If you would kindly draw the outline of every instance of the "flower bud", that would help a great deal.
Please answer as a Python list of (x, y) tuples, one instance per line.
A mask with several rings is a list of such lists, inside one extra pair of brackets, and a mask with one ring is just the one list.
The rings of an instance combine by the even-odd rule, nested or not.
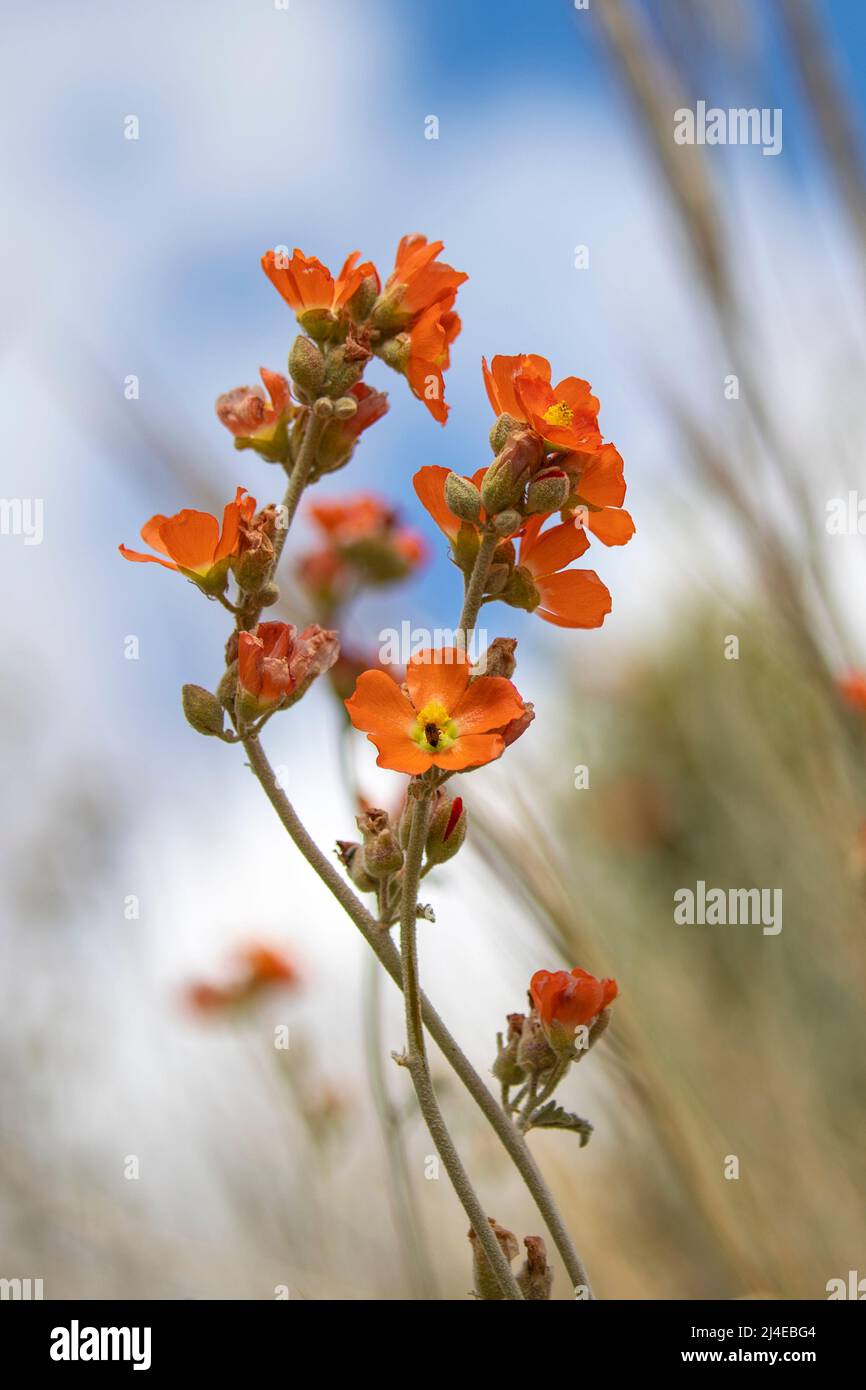
[(485, 587), (485, 593), (489, 596), (494, 597), (499, 596), (506, 587), (510, 574), (510, 567), (506, 565), (499, 565), (493, 564), (489, 570)]
[(481, 510), (481, 495), (474, 483), (452, 471), (448, 474), (445, 484), (445, 503), (453, 515), (468, 523), (478, 522)]
[(379, 293), (379, 283), (375, 276), (371, 275), (364, 278), (358, 288), (348, 301), (345, 307), (351, 319), (356, 323), (363, 323), (368, 319)]
[(363, 850), (359, 843), (337, 840), (337, 857), (347, 870), (349, 878), (361, 892), (376, 892), (377, 881), (369, 875), (366, 869)]
[[(218, 685), (216, 694), (217, 698), (224, 709), (229, 710), (234, 710), (238, 680), (238, 665), (236, 656), (230, 662)], [(236, 634), (233, 635), (237, 649)]]
[(334, 402), (334, 414), (338, 420), (343, 420), (350, 419), (355, 416), (358, 410), (358, 402), (356, 397), (350, 395), (341, 397)]
[(206, 736), (221, 736), (224, 729), (224, 710), (218, 697), (202, 687), (194, 684), (185, 684), (182, 688), (182, 704), (184, 714), (189, 724), (199, 733)]
[(541, 1236), (526, 1236), (523, 1242), (527, 1252), (525, 1261), (515, 1279), (526, 1301), (550, 1300), (553, 1281), (553, 1270), (548, 1262), (545, 1243)]
[(570, 481), (567, 474), (561, 469), (552, 468), (543, 470), (534, 477), (528, 487), (525, 506), (527, 513), (540, 513), (549, 514), (564, 508), (570, 493)]
[(509, 1087), (520, 1084), (524, 1079), (524, 1069), (518, 1064), (517, 1055), (522, 1031), (526, 1020), (524, 1014), (512, 1014), (507, 1016), (508, 1030), (504, 1044), (501, 1034), (497, 1034), (498, 1053), (492, 1068), (492, 1072), (502, 1084)]
[(522, 1028), (517, 1050), (517, 1065), (523, 1070), (530, 1073), (542, 1073), (552, 1067), (556, 1061), (556, 1056), (547, 1039), (538, 1013), (534, 1009), (526, 1018)]
[[(487, 1301), (504, 1301), (504, 1296), (491, 1266), (474, 1230), (470, 1229), (468, 1234), (472, 1248), (474, 1285), (476, 1295), (479, 1299)], [(506, 1260), (511, 1263), (519, 1252), (519, 1246), (515, 1234), (502, 1226), (493, 1218), (488, 1219)]]
[(524, 429), (509, 434), (497, 456), (487, 470), (481, 486), (482, 499), (486, 511), (491, 515), (517, 504), (521, 498), (524, 487), (543, 457), (543, 443), (539, 436), (532, 431)]
[(325, 377), (325, 359), (319, 347), (310, 338), (299, 334), (294, 340), (288, 359), (289, 372), (292, 379), (308, 398), (314, 398), (320, 390)]
[(493, 528), (500, 536), (509, 537), (515, 534), (520, 528), (523, 522), (522, 514), (518, 511), (513, 509), (508, 509), (497, 514), (493, 519)]
[(269, 582), (256, 592), (256, 600), (262, 608), (272, 606), (278, 602), (280, 598), (280, 591), (277, 585), (273, 582)]
[(305, 333), (318, 342), (325, 342), (333, 336), (338, 324), (337, 316), (330, 310), (326, 308), (313, 308), (297, 313), (297, 320)]
[(425, 849), (427, 864), (441, 864), (452, 858), (461, 848), (466, 836), (467, 820), (462, 800), (459, 796), (452, 799), (446, 792), (440, 791), (434, 804)]
[(384, 810), (372, 809), (356, 819), (357, 826), (362, 833), (364, 863), (367, 873), (375, 879), (388, 878), (403, 866), (403, 852), (391, 826), (388, 814)]
[(531, 612), (537, 608), (541, 600), (540, 593), (529, 570), (521, 565), (513, 569), (506, 587), (501, 596), (504, 601), (510, 605)]
[(314, 401), (313, 409), (314, 413), (319, 419), (326, 420), (330, 419), (333, 415), (333, 403), (328, 397), (320, 397)]
[(474, 566), (480, 543), (478, 532), (475, 527), (467, 523), (462, 523), (459, 531), (452, 544), (452, 556), (456, 565), (466, 573), (470, 573)]
[(331, 350), (329, 354), (322, 389), (331, 397), (345, 396), (361, 379), (364, 369), (372, 354), (355, 343), (348, 341), (344, 344)]
[(275, 559), (275, 552), (272, 542), (264, 530), (249, 531), (243, 538), (243, 547), (238, 555), (232, 561), (232, 570), (239, 588), (245, 593), (257, 594), (262, 587), (269, 582)]
[(496, 638), (486, 649), (480, 660), (472, 669), (471, 678), (483, 675), (500, 676), (510, 680), (516, 669), (516, 659), (514, 655), (518, 640), (506, 638)]
[(401, 373), (405, 373), (411, 353), (411, 343), (409, 335), (405, 333), (401, 333), (383, 342), (378, 350), (378, 354), (386, 365)]
[(491, 429), (489, 434), (490, 444), (494, 454), (498, 454), (503, 447), (510, 434), (525, 429), (525, 422), (517, 419), (509, 414), (505, 413), (500, 416)]

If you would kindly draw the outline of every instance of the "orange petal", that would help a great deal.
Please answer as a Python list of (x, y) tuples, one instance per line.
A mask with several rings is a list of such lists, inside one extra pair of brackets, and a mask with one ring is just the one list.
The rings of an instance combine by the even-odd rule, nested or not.
[(610, 507), (597, 511), (589, 511), (585, 522), (594, 535), (606, 545), (621, 545), (627, 543), (635, 532), (635, 527), (629, 512), (619, 508)]
[(590, 545), (583, 529), (572, 522), (559, 523), (539, 536), (541, 520), (532, 517), (527, 524), (520, 545), (520, 563), (526, 566), (535, 577), (550, 575), (565, 568), (573, 561), (585, 553)]
[(404, 735), (392, 733), (369, 733), (367, 737), (378, 749), (377, 765), (384, 768), (413, 775), (425, 772), (433, 765), (433, 759), (430, 753), (422, 749), (410, 739)]
[(598, 400), (592, 393), (589, 383), (583, 379), (568, 376), (554, 387), (554, 393), (557, 400), (564, 401), (576, 415), (591, 417), (597, 416), (601, 405)]
[(224, 510), (222, 533), (214, 552), (214, 562), (236, 552), (238, 546), (239, 528), (241, 519), (249, 521), (254, 513), (256, 504), (254, 498), (245, 496), (246, 490), (238, 486), (234, 501), (228, 504)]
[(489, 400), (495, 413), (499, 414), (507, 413), (518, 419), (526, 419), (526, 413), (516, 393), (515, 384), (515, 376), (525, 359), (523, 355), (512, 356), (495, 355), (489, 368), (485, 358), (482, 358), (482, 370)]
[(432, 764), (440, 768), (450, 770), (458, 770), (483, 765), (501, 756), (505, 746), (502, 736), (497, 733), (476, 733), (459, 737), (449, 749), (432, 757)]
[(541, 594), (541, 605), (535, 610), (540, 617), (555, 625), (572, 628), (591, 628), (601, 626), (612, 605), (609, 591), (593, 570), (568, 570), (536, 580)]
[(130, 561), (139, 562), (146, 562), (157, 563), (173, 571), (177, 571), (177, 566), (172, 561), (163, 559), (154, 555), (150, 555), (130, 550), (121, 543), (118, 548), (123, 557)]
[(466, 734), (484, 733), (504, 728), (508, 723), (524, 714), (525, 706), (513, 684), (504, 677), (483, 676), (471, 682), (461, 700), (451, 711), (451, 716), (457, 726), (460, 739)]
[(414, 475), (413, 483), (417, 496), (441, 531), (452, 541), (456, 538), (460, 528), (460, 522), (450, 511), (445, 502), (445, 482), (450, 470), (441, 466), (428, 465), (423, 467)]
[[(626, 485), (623, 476), (623, 461), (616, 447), (608, 442), (595, 452), (573, 456), (574, 461), (580, 460), (581, 468), (577, 485), (580, 498), (591, 506), (602, 507), (621, 507), (625, 497)], [(564, 465), (570, 464), (567, 458)]]
[(406, 681), (411, 699), (416, 711), (420, 711), (431, 701), (439, 701), (450, 715), (464, 694), (469, 683), (469, 673), (471, 664), (465, 651), (459, 648), (425, 649), (411, 658), (407, 666)]
[(219, 525), (215, 517), (207, 513), (186, 509), (164, 521), (159, 531), (166, 551), (181, 568), (194, 571), (210, 568), (214, 561), (214, 555), (219, 539)]
[(169, 519), (161, 514), (156, 514), (143, 525), (140, 531), (141, 538), (155, 550), (164, 555), (169, 554), (160, 533), (161, 526)]
[(415, 712), (395, 681), (382, 670), (368, 670), (361, 674), (357, 681), (354, 693), (345, 703), (349, 716), (354, 727), (365, 732), (379, 731), (408, 738), (415, 721)]

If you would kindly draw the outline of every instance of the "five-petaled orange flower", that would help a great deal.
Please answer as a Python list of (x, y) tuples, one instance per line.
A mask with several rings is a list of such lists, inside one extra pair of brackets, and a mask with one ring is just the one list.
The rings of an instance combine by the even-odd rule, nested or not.
[(336, 315), (344, 308), (366, 278), (374, 278), (378, 289), (379, 279), (375, 266), (371, 262), (357, 263), (361, 254), (358, 250), (348, 256), (335, 280), (327, 267), (315, 257), (306, 256), (296, 248), (290, 260), (284, 253), (269, 249), (262, 258), (262, 267), (271, 282), (294, 311), (300, 315), (312, 310), (324, 310)]
[(520, 537), (518, 549), (518, 564), (528, 571), (539, 596), (539, 603), (531, 610), (547, 622), (560, 627), (585, 629), (601, 626), (612, 605), (610, 592), (594, 571), (567, 568), (573, 560), (584, 554), (589, 545), (584, 529), (573, 522), (560, 523), (545, 531), (541, 530), (545, 517), (538, 515), (527, 518)]
[(170, 517), (156, 513), (141, 529), (141, 538), (160, 554), (151, 555), (130, 550), (122, 544), (118, 547), (122, 555), (130, 561), (156, 563), (185, 575), (209, 593), (221, 593), (225, 588), (230, 560), (239, 550), (242, 522), (249, 522), (255, 513), (256, 503), (254, 498), (247, 496), (244, 488), (238, 487), (235, 500), (227, 505), (224, 511), (222, 531), (216, 518), (209, 513), (185, 509)]
[(528, 424), (553, 448), (571, 451), (593, 450), (601, 446), (602, 440), (597, 421), (599, 404), (586, 381), (575, 377), (565, 378), (554, 387), (551, 381), (551, 365), (545, 358), (532, 354), (514, 356), (495, 355), (490, 366), (482, 359), (483, 374), (489, 400), (497, 416), (505, 413)]
[(294, 626), (282, 622), (260, 622), (254, 631), (242, 631), (238, 638), (238, 685), (244, 711), (248, 715), (260, 714), (273, 709), (307, 682), (330, 669), (339, 655), (338, 633), (321, 628), (315, 624), (308, 626), (299, 634)]
[(530, 983), (530, 993), (548, 1038), (558, 1041), (573, 1039), (576, 1029), (592, 1022), (619, 994), (616, 979), (608, 978), (600, 980), (580, 968), (575, 968), (570, 973), (563, 970), (552, 972), (541, 970), (534, 974)]
[(345, 703), (352, 723), (378, 748), (377, 765), (416, 776), (433, 767), (454, 771), (480, 766), (499, 757), (507, 744), (505, 733), (515, 721), (523, 721), (528, 711), (514, 685), (506, 678), (482, 676), (470, 681), (471, 664), (465, 652), (456, 647), (421, 651), (409, 660), (403, 689), (385, 671), (368, 670), (359, 677), (354, 694)]
[(403, 236), (398, 246), (394, 269), (387, 281), (381, 298), (373, 312), (373, 322), (386, 333), (402, 334), (399, 350), (385, 358), (405, 373), (411, 389), (439, 423), (445, 424), (449, 409), (444, 400), (444, 373), (450, 365), (450, 346), (461, 330), (461, 321), (454, 309), (458, 287), (469, 277), (437, 259), (444, 245), (441, 241), (429, 242), (420, 233)]

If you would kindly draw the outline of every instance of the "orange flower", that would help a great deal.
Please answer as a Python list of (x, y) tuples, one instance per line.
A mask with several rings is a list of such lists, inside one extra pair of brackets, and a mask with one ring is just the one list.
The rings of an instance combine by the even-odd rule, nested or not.
[(569, 510), (580, 509), (582, 522), (605, 545), (621, 545), (627, 543), (635, 532), (634, 523), (630, 515), (622, 506), (626, 491), (622, 458), (613, 443), (605, 443), (595, 452), (567, 454), (560, 462), (572, 481), (573, 492), (568, 504)]
[(313, 623), (298, 635), (296, 628), (283, 622), (262, 622), (252, 631), (241, 631), (238, 637), (238, 689), (242, 712), (249, 718), (274, 709), (294, 696), (303, 693), (303, 687), (334, 664), (339, 653), (339, 642), (336, 632), (326, 630)]
[(221, 593), (225, 588), (230, 559), (238, 553), (241, 539), (241, 525), (251, 519), (255, 512), (256, 500), (247, 496), (244, 488), (238, 487), (235, 500), (227, 505), (224, 511), (222, 531), (216, 518), (208, 513), (185, 509), (171, 517), (155, 514), (141, 529), (142, 539), (160, 554), (152, 555), (129, 550), (122, 543), (119, 547), (120, 553), (130, 561), (156, 563), (183, 574), (208, 593)]
[(531, 576), (530, 599), (518, 606), (528, 606), (544, 620), (558, 626), (570, 628), (592, 628), (601, 626), (612, 605), (610, 593), (594, 571), (566, 569), (573, 559), (579, 558), (588, 548), (589, 543), (582, 528), (571, 522), (560, 523), (542, 534), (541, 529), (545, 519), (541, 515), (528, 517), (522, 530), (518, 553), (518, 563)]
[(572, 1041), (577, 1028), (591, 1023), (619, 994), (616, 979), (607, 978), (600, 980), (583, 970), (575, 967), (570, 973), (562, 970), (550, 973), (544, 970), (536, 971), (530, 983), (530, 994), (541, 1019), (546, 1034), (552, 1042)]
[(384, 361), (406, 376), (413, 394), (425, 404), (435, 419), (445, 425), (449, 409), (444, 400), (444, 372), (450, 367), (450, 347), (461, 330), (461, 321), (454, 308), (458, 288), (469, 276), (436, 259), (443, 248), (443, 242), (430, 242), (418, 233), (403, 237), (398, 247), (394, 269), (372, 314), (371, 321), (386, 339), (380, 350)]
[(453, 772), (482, 765), (501, 756), (506, 743), (502, 731), (525, 715), (527, 709), (514, 686), (506, 678), (482, 676), (470, 682), (470, 660), (459, 647), (418, 652), (408, 663), (405, 687), (401, 687), (383, 671), (368, 670), (359, 677), (354, 694), (345, 703), (354, 727), (365, 732), (378, 751), (377, 765), (417, 776), (433, 766)]
[(490, 368), (483, 358), (482, 367), (488, 397), (497, 416), (505, 413), (530, 425), (552, 448), (572, 451), (600, 448), (602, 441), (597, 422), (599, 402), (592, 394), (588, 382), (575, 377), (565, 378), (554, 387), (551, 382), (551, 364), (541, 356), (524, 354), (516, 356), (494, 356)]
[(355, 251), (346, 260), (335, 281), (328, 268), (315, 257), (308, 257), (296, 248), (290, 260), (283, 254), (270, 250), (262, 257), (262, 267), (273, 285), (299, 317), (313, 311), (323, 311), (337, 317), (367, 277), (375, 279), (377, 292), (380, 282), (375, 266), (370, 262), (357, 264), (361, 252)]
[(255, 386), (238, 387), (219, 396), (216, 403), (216, 413), (221, 422), (234, 436), (236, 447), (240, 449), (251, 447), (279, 462), (288, 457), (287, 426), (293, 413), (288, 380), (280, 374), (260, 367), (260, 374), (267, 392), (267, 398), (261, 387)]
[(374, 322), (378, 325), (398, 332), (417, 322), (420, 315), (435, 305), (443, 305), (447, 300), (449, 309), (453, 305), (457, 289), (468, 279), (468, 275), (437, 259), (444, 246), (442, 241), (430, 242), (421, 234), (409, 234), (402, 238), (397, 249), (394, 269), (386, 282), (382, 299), (374, 311)]
[(852, 672), (838, 681), (838, 688), (841, 694), (848, 704), (861, 712), (866, 712), (866, 673), (860, 672)]

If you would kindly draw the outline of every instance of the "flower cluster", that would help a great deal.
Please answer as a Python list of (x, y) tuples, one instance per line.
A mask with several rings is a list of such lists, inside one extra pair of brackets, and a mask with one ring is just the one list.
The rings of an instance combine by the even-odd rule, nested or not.
[[(373, 262), (352, 251), (336, 276), (316, 257), (278, 247), (262, 256), (264, 273), (297, 318), (298, 329), (287, 356), (287, 375), (261, 367), (261, 385), (236, 387), (217, 398), (216, 415), (236, 445), (285, 473), (284, 497), (261, 506), (239, 485), (220, 518), (193, 508), (151, 517), (140, 530), (149, 553), (119, 547), (125, 560), (159, 565), (187, 579), (202, 596), (226, 609), (234, 619), (215, 690), (188, 683), (181, 689), (184, 714), (197, 733), (244, 746), (248, 762), (292, 838), (355, 921), (385, 930), (401, 922), (401, 983), (407, 998), (407, 1064), (432, 1135), (440, 1133), (432, 1087), (419, 1084), (426, 1066), (415, 942), (416, 922), (434, 916), (417, 898), (421, 879), (459, 853), (469, 825), (463, 796), (445, 783), (498, 760), (530, 727), (536, 712), (514, 684), (517, 641), (510, 635), (495, 637), (477, 662), (468, 655), (481, 607), (497, 601), (565, 628), (597, 628), (611, 610), (611, 594), (594, 570), (573, 567), (592, 542), (620, 547), (635, 533), (624, 498), (623, 459), (598, 428), (599, 402), (581, 377), (553, 383), (550, 364), (538, 355), (498, 356), (482, 361), (483, 383), (496, 418), (489, 436), (493, 458), (467, 476), (433, 463), (414, 473), (414, 492), (446, 538), (465, 587), (459, 620), (397, 669), (368, 665), (339, 648), (346, 605), (361, 590), (397, 582), (414, 574), (426, 559), (426, 545), (390, 502), (366, 491), (304, 503), (303, 511), (317, 532), (317, 544), (295, 560), (296, 598), (314, 622), (262, 617), (283, 603), (277, 573), (290, 527), (308, 490), (350, 463), (361, 440), (388, 412), (388, 396), (363, 378), (378, 363), (400, 374), (437, 423), (446, 424), (445, 375), (461, 324), (455, 301), (466, 275), (441, 259), (443, 244), (414, 233), (400, 239), (393, 269), (383, 282)], [(351, 890), (305, 832), (259, 743), (272, 716), (290, 709), (327, 672), (351, 724), (375, 746), (378, 766), (408, 777), (401, 806), (391, 812), (359, 803), (358, 839), (336, 843)], [(534, 973), (528, 1014), (510, 1014), (493, 1069), (502, 1086), (503, 1123), (519, 1130), (553, 1127), (575, 1130), (585, 1143), (592, 1126), (558, 1106), (552, 1095), (570, 1066), (595, 1044), (607, 1025), (618, 985), (578, 970)], [(509, 1268), (518, 1251), (516, 1238), (467, 1200), (478, 1297), (549, 1298), (552, 1275), (541, 1236), (525, 1237), (526, 1262), (516, 1277)], [(295, 966), (267, 947), (248, 947), (227, 984), (194, 984), (187, 997), (200, 1013), (248, 1003), (267, 988), (295, 984)], [(369, 912), (353, 890), (375, 900)]]

